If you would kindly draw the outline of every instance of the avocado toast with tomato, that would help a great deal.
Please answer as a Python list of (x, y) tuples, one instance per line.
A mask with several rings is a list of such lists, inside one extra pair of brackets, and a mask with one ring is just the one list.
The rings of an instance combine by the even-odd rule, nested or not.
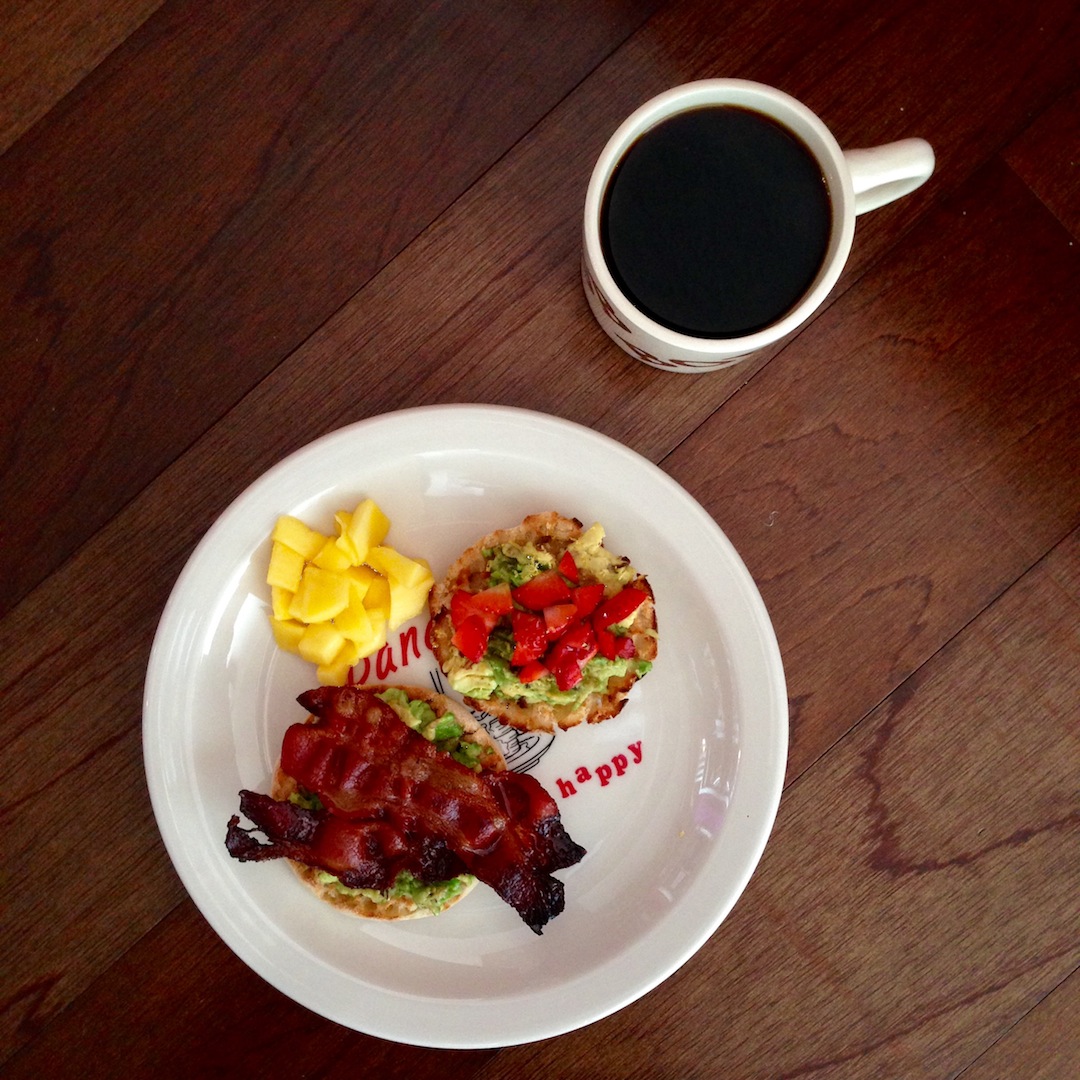
[(654, 596), (647, 580), (625, 557), (611, 553), (604, 545), (605, 530), (598, 523), (585, 530), (580, 521), (551, 511), (527, 516), (520, 525), (492, 532), (466, 550), (431, 591), (432, 647), (451, 686), (471, 705), (519, 729), (548, 731), (607, 719), (619, 713), (635, 683), (649, 671), (657, 654), (657, 628)]

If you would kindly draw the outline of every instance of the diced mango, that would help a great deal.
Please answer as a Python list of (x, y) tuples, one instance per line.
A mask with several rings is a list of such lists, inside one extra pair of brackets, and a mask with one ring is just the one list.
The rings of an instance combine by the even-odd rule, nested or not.
[(368, 551), (365, 562), (391, 580), (406, 586), (416, 586), (426, 577), (431, 577), (430, 568), (426, 561), (413, 559), (401, 554), (390, 546), (378, 545)]
[(288, 652), (298, 653), (300, 640), (306, 629), (303, 623), (294, 620), (271, 617), (270, 622), (275, 641), (279, 647)]
[(387, 626), (385, 621), (380, 618), (372, 618), (372, 635), (367, 641), (357, 644), (360, 650), (360, 657), (368, 657), (382, 649), (387, 643)]
[(390, 586), (388, 580), (377, 574), (371, 581), (363, 599), (364, 606), (372, 616), (380, 619), (385, 622), (389, 619), (391, 602), (390, 593)]
[(389, 579), (390, 607), (388, 618), (388, 626), (391, 631), (418, 615), (426, 608), (428, 594), (433, 585), (433, 580), (430, 573), (414, 585), (405, 585), (394, 579)]
[(350, 603), (357, 601), (362, 602), (373, 582), (379, 578), (379, 573), (367, 566), (353, 566), (346, 571), (346, 575), (349, 579), (350, 585)]
[(335, 660), (326, 665), (317, 665), (316, 670), (316, 677), (319, 684), (323, 686), (343, 686), (349, 681), (349, 673), (353, 665)]
[(285, 589), (279, 586), (271, 586), (271, 597), (272, 611), (274, 618), (281, 620), (286, 620), (290, 618), (289, 609), (294, 594), (291, 590)]
[(334, 536), (325, 536), (289, 514), (279, 518), (275, 526), (267, 580), (271, 587), (271, 626), (279, 647), (299, 654), (316, 666), (320, 683), (339, 686), (348, 680), (350, 668), (387, 645), (387, 632), (423, 612), (434, 581), (427, 561), (409, 558), (384, 543), (391, 522), (372, 499), (364, 499), (353, 512), (339, 510), (334, 516)]
[(361, 501), (352, 514), (348, 526), (346, 534), (353, 547), (356, 563), (365, 562), (368, 551), (373, 547), (381, 544), (388, 534), (390, 526), (389, 520), (373, 500), (369, 498)]
[(291, 617), (306, 623), (319, 623), (328, 621), (345, 609), (349, 601), (349, 581), (345, 574), (327, 570), (310, 564), (305, 567), (289, 609)]
[(344, 636), (330, 623), (316, 623), (306, 627), (298, 642), (298, 651), (304, 659), (317, 665), (325, 665), (331, 663), (341, 651), (345, 643)]
[(374, 632), (371, 617), (363, 603), (362, 598), (358, 599), (354, 596), (347, 607), (333, 619), (333, 624), (349, 642), (362, 643), (372, 639)]
[(280, 541), (273, 541), (267, 576), (267, 583), (293, 592), (297, 589), (305, 566), (304, 556)]
[(278, 518), (271, 539), (282, 543), (299, 554), (306, 560), (310, 560), (324, 544), (327, 538), (322, 534), (311, 528), (298, 518), (290, 515), (284, 515)]
[(311, 560), (314, 565), (321, 568), (337, 572), (344, 571), (352, 565), (351, 555), (339, 545), (335, 538), (328, 538)]
[(360, 564), (361, 560), (348, 533), (352, 515), (349, 511), (337, 511), (334, 516), (336, 534), (334, 543), (347, 557), (350, 565), (355, 566)]
[(316, 677), (319, 684), (323, 686), (344, 686), (348, 681), (348, 676), (352, 665), (347, 663), (340, 663), (335, 659), (329, 664), (316, 666)]

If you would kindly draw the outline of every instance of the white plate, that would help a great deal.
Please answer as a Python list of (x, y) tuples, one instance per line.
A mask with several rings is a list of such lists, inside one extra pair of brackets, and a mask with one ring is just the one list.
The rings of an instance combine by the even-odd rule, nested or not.
[[(178, 580), (160, 621), (149, 665), (144, 702), (144, 757), (153, 808), (169, 854), (186, 888), (215, 931), (252, 969), (288, 996), (341, 1025), (399, 1042), (446, 1048), (498, 1047), (554, 1036), (598, 1020), (635, 1000), (671, 974), (707, 940), (738, 899), (762, 853), (780, 798), (787, 753), (787, 701), (781, 661), (768, 615), (746, 567), (719, 528), (689, 494), (653, 464), (607, 437), (553, 417), (511, 408), (453, 405), (408, 410), (371, 419), (329, 434), (288, 457), (245, 491), (204, 536)], [(441, 917), (384, 925), (356, 919), (317, 902), (282, 862), (240, 863), (227, 856), (223, 839), (241, 787), (266, 791), (286, 726), (304, 717), (294, 698), (315, 682), (312, 667), (274, 647), (267, 622), (269, 534), (278, 515), (288, 512), (330, 532), (333, 512), (372, 496), (392, 520), (389, 542), (406, 554), (428, 558), (437, 576), (478, 536), (548, 508), (605, 526), (609, 549), (628, 555), (654, 588), (660, 633), (659, 658), (617, 719), (547, 737), (518, 738), (496, 727), (513, 766), (531, 770), (555, 797), (570, 835), (589, 850), (582, 862), (558, 875), (566, 884), (566, 909), (537, 936), (485, 885)], [(419, 649), (393, 635), (378, 677), (426, 684), (438, 668), (423, 642), (425, 621), (411, 623)]]

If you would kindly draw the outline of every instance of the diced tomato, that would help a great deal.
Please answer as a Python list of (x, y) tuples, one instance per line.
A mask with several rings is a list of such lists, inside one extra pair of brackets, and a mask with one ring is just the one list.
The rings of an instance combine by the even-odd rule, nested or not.
[(513, 609), (513, 604), (510, 586), (506, 582), (483, 590), (474, 594), (471, 602), (474, 613), (478, 614), (483, 617), (489, 628), (498, 623), (499, 619), (509, 614)]
[(490, 632), (483, 619), (478, 615), (468, 615), (461, 623), (456, 625), (452, 641), (470, 663), (478, 663), (486, 653)]
[(578, 608), (572, 603), (556, 604), (544, 608), (543, 617), (546, 627), (546, 632), (549, 639), (553, 640), (559, 637), (578, 617)]
[(523, 684), (527, 684), (537, 680), (549, 671), (547, 668), (539, 659), (530, 661), (523, 665), (518, 673), (518, 678)]
[(597, 627), (605, 628), (625, 620), (643, 603), (647, 595), (643, 590), (630, 586), (626, 586), (618, 593), (604, 601), (596, 610), (594, 617), (594, 622)]
[(633, 638), (628, 636), (617, 636), (607, 628), (595, 627), (599, 654), (610, 660), (620, 659), (629, 659), (636, 655), (636, 648)]
[(551, 669), (558, 689), (564, 691), (571, 690), (582, 681), (584, 665), (570, 657), (552, 665)]
[(514, 610), (511, 614), (511, 626), (515, 645), (511, 660), (513, 666), (518, 667), (537, 659), (543, 654), (548, 644), (546, 625), (543, 616), (529, 612)]
[(509, 614), (514, 608), (509, 584), (504, 583), (473, 593), (458, 589), (452, 596), (450, 607), (451, 618), (456, 628), (472, 615), (482, 619), (489, 632), (494, 628), (502, 617)]
[(558, 563), (558, 569), (569, 582), (573, 585), (577, 585), (580, 581), (578, 568), (571, 552), (567, 550), (563, 554)]
[(557, 570), (547, 570), (540, 573), (522, 585), (512, 590), (512, 599), (523, 607), (534, 612), (541, 612), (548, 606), (566, 602), (571, 599), (571, 590)]
[(461, 625), (469, 615), (473, 613), (471, 605), (472, 594), (464, 590), (457, 590), (451, 595), (450, 609), (451, 619), (455, 628)]
[(551, 647), (549, 658), (554, 659), (566, 656), (584, 656), (586, 660), (592, 657), (597, 651), (595, 630), (589, 622), (577, 622)]
[(544, 661), (555, 677), (557, 686), (563, 690), (571, 689), (580, 682), (584, 666), (598, 651), (596, 634), (592, 625), (587, 622), (578, 622), (571, 626), (569, 630), (552, 645)]
[(592, 614), (603, 600), (605, 589), (603, 583), (595, 583), (589, 585), (581, 586), (572, 590), (572, 600), (576, 607), (579, 618), (585, 618)]

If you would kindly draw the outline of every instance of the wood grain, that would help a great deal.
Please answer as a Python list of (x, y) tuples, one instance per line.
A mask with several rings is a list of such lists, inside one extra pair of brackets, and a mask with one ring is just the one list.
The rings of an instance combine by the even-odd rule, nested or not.
[(3, 64), (0, 68), (0, 155), (46, 114), (161, 7), (162, 0), (109, 0), (34, 0), (30, 2), (6, 4), (0, 14), (0, 24), (3, 28)]
[(9, 270), (0, 281), (0, 317), (6, 358), (19, 374), (0, 409), (3, 449), (0, 503), (10, 524), (0, 569), (0, 612), (10, 606), (250, 389), (469, 186), (642, 20), (653, 5), (626, 0), (586, 15), (564, 8), (557, 15), (515, 4), (336, 6), (316, 18), (292, 3), (219, 4), (206, 16), (192, 3), (171, 4), (99, 72), (96, 86), (0, 159), (0, 254)]
[(1057, 987), (1019, 1024), (1000, 1039), (963, 1074), (966, 1080), (993, 1080), (998, 1077), (1023, 1075), (1031, 1080), (1053, 1080), (1071, 1073), (1080, 1057), (1079, 1035), (1075, 1020), (1080, 1011), (1080, 978), (1075, 971), (1070, 977)]

